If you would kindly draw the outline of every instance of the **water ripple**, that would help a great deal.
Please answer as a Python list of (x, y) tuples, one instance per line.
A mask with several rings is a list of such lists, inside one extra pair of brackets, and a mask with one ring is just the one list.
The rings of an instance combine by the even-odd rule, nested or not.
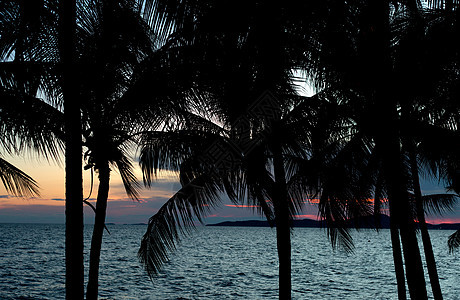
[[(110, 225), (111, 235), (105, 235), (102, 251), (100, 273), (100, 299), (168, 299), (175, 300), (216, 299), (276, 299), (278, 282), (275, 231), (268, 228), (209, 227), (203, 228), (182, 242), (161, 273), (152, 283), (137, 261), (137, 249), (145, 226)], [(323, 229), (299, 228), (294, 231), (292, 250), (292, 271), (293, 299), (397, 299), (389, 231), (383, 230), (379, 233), (366, 229), (353, 234), (356, 248), (353, 254), (332, 250)], [(34, 224), (0, 224), (0, 299), (64, 299), (64, 225)], [(460, 299), (459, 271), (460, 267), (460, 253), (452, 255), (448, 253), (446, 241), (451, 231), (430, 231), (437, 260), (441, 286), (445, 299)], [(85, 226), (86, 254), (88, 250), (92, 226)]]

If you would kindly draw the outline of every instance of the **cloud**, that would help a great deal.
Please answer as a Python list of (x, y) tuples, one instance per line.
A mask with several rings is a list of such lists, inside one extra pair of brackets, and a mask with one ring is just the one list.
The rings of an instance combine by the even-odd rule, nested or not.
[(12, 197), (9, 195), (0, 195), (0, 198), (3, 199), (8, 199)]

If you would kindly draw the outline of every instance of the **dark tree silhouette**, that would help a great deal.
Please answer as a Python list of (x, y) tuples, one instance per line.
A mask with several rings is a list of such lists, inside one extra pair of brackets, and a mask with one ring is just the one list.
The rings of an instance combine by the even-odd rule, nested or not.
[(66, 178), (65, 182), (66, 200), (66, 299), (83, 299), (84, 294), (83, 237), (83, 201), (82, 170), (82, 154), (80, 102), (78, 83), (78, 78), (76, 75), (76, 33), (77, 29), (76, 20), (76, 0), (70, 1), (62, 1), (60, 5), (59, 44), (60, 55), (63, 66), (62, 81), (62, 90), (65, 125), (65, 168)]

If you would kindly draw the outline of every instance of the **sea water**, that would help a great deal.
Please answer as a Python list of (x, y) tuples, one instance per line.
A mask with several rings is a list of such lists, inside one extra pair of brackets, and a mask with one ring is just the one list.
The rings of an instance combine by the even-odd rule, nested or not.
[[(105, 232), (101, 256), (99, 284), (100, 299), (277, 299), (278, 271), (275, 231), (269, 228), (234, 227), (201, 227), (181, 242), (164, 267), (160, 275), (151, 282), (137, 259), (137, 251), (146, 226), (138, 225), (108, 225), (111, 235)], [(397, 299), (397, 293), (389, 231), (362, 230), (353, 232), (355, 247), (353, 254), (332, 249), (324, 229), (314, 228), (295, 228), (292, 239), (292, 281), (293, 299)], [(64, 225), (52, 224), (0, 224), (0, 299), (63, 299), (65, 295)], [(431, 234), (444, 299), (460, 299), (460, 253), (449, 254), (446, 241), (452, 231), (432, 229)], [(89, 245), (92, 227), (88, 224), (85, 228), (85, 273), (88, 267)], [(428, 289), (430, 283), (426, 275)]]

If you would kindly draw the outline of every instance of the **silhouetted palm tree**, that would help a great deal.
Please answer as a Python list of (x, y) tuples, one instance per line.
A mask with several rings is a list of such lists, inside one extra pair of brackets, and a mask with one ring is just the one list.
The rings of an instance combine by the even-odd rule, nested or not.
[(154, 47), (151, 33), (138, 14), (138, 8), (133, 1), (95, 1), (86, 6), (79, 6), (78, 15), (81, 22), (77, 32), (77, 57), (76, 61), (81, 68), (77, 70), (82, 117), (82, 128), (83, 144), (85, 148), (86, 169), (93, 169), (98, 172), (99, 184), (95, 213), (95, 221), (91, 242), (89, 275), (86, 295), (86, 299), (98, 299), (98, 279), (100, 254), (105, 223), (111, 168), (117, 168), (128, 196), (134, 200), (138, 199), (138, 190), (140, 186), (133, 172), (133, 166), (129, 156), (130, 150), (134, 144), (134, 134), (163, 122), (164, 115), (158, 114), (160, 109), (156, 108), (157, 115), (153, 114), (150, 107), (144, 105), (144, 99), (133, 98), (130, 90), (135, 80), (135, 70), (146, 56), (153, 53)]
[[(226, 193), (233, 202), (257, 207), (259, 213), (263, 213), (271, 225), (278, 226), (277, 217), (280, 208), (277, 203), (280, 190), (287, 192), (289, 221), (299, 212), (307, 197), (319, 194), (321, 189), (317, 187), (318, 176), (322, 182), (325, 176), (313, 175), (318, 169), (329, 176), (330, 194), (322, 199), (322, 203), (329, 207), (321, 211), (321, 216), (336, 223), (328, 222), (332, 242), (348, 249), (352, 247), (351, 237), (345, 226), (346, 219), (369, 214), (370, 210), (369, 195), (364, 192), (352, 189), (350, 185), (357, 178), (340, 175), (348, 174), (340, 163), (347, 155), (346, 150), (340, 151), (346, 140), (338, 141), (340, 134), (347, 135), (345, 126), (336, 122), (331, 114), (338, 113), (340, 109), (319, 95), (311, 98), (297, 97), (297, 103), (294, 108), (282, 114), (281, 121), (274, 128), (260, 115), (258, 119), (251, 110), (241, 118), (236, 124), (220, 127), (205, 120), (195, 123), (191, 120), (199, 120), (197, 116), (189, 117), (189, 124), (179, 130), (167, 133), (150, 133), (144, 136), (140, 160), (148, 183), (154, 174), (164, 168), (179, 171), (182, 187), (149, 221), (149, 227), (142, 241), (139, 257), (150, 276), (157, 274), (161, 266), (168, 259), (168, 252), (174, 249), (176, 241), (180, 239), (180, 234), (188, 231), (189, 227), (193, 227), (195, 216), (200, 220), (213, 207), (219, 204), (222, 193)], [(284, 188), (277, 186), (273, 174), (275, 150), (272, 149), (274, 141), (278, 141), (282, 148), (282, 171), (286, 180)], [(328, 150), (329, 156), (315, 157), (315, 161), (311, 161), (313, 139), (324, 139), (325, 147), (321, 153)], [(290, 243), (277, 234), (281, 259), (290, 255), (282, 252), (283, 243)], [(239, 122), (246, 122), (252, 124), (250, 133), (238, 131), (245, 128)], [(339, 187), (334, 187), (333, 182), (337, 183), (338, 177), (344, 184)], [(337, 133), (336, 127), (342, 126), (342, 133)], [(360, 162), (359, 155), (355, 155), (355, 163)], [(258, 102), (263, 107), (268, 108), (267, 103)], [(320, 130), (329, 134), (325, 139)], [(288, 276), (280, 271), (280, 278)], [(325, 127), (321, 122), (331, 122)], [(308, 173), (310, 180), (306, 180)]]
[[(419, 275), (422, 271), (416, 250), (415, 235), (411, 218), (409, 199), (407, 199), (407, 188), (402, 185), (408, 185), (410, 170), (404, 166), (404, 158), (399, 150), (402, 136), (414, 135), (415, 130), (409, 133), (402, 128), (398, 110), (401, 105), (413, 105), (414, 101), (426, 92), (433, 93), (436, 80), (426, 74), (438, 75), (435, 72), (431, 73), (426, 70), (439, 71), (443, 69), (426, 60), (427, 49), (426, 40), (420, 33), (424, 33), (425, 24), (420, 20), (420, 16), (413, 15), (417, 8), (415, 2), (410, 2), (389, 9), (389, 3), (384, 1), (367, 6), (358, 5), (359, 9), (355, 10), (361, 19), (358, 26), (361, 36), (355, 39), (351, 36), (347, 39), (350, 45), (357, 45), (356, 50), (349, 52), (350, 57), (344, 59), (344, 53), (336, 54), (332, 51), (328, 52), (326, 48), (322, 55), (326, 52), (326, 64), (329, 53), (333, 53), (331, 59), (338, 58), (343, 61), (348, 61), (348, 65), (356, 64), (353, 70), (346, 70), (347, 62), (332, 66), (338, 72), (334, 74), (325, 74), (340, 88), (347, 87), (359, 92), (367, 99), (364, 103), (362, 115), (358, 114), (357, 123), (363, 125), (362, 129), (365, 134), (373, 138), (376, 145), (380, 149), (384, 163), (383, 181), (387, 186), (393, 220), (397, 221), (399, 225), (406, 259), (406, 265), (409, 287), (412, 297), (424, 298), (424, 291), (416, 286), (423, 286), (424, 279)], [(387, 93), (388, 88), (376, 80), (387, 80), (386, 86), (392, 86), (399, 91), (395, 96)], [(378, 121), (367, 119), (365, 115), (372, 116), (384, 115), (388, 113), (385, 120)], [(405, 298), (405, 291), (401, 288), (399, 294), (401, 298)], [(434, 294), (438, 294), (437, 298), (443, 297), (437, 291), (433, 285)], [(401, 280), (402, 276), (398, 275), (398, 285), (402, 287)], [(324, 66), (324, 59), (319, 59), (320, 66)], [(395, 36), (390, 44), (390, 32)], [(400, 243), (394, 238), (393, 246)], [(329, 45), (326, 35), (325, 48)], [(401, 261), (396, 253), (395, 260)], [(399, 201), (392, 201), (398, 195)], [(429, 41), (431, 45), (435, 45), (434, 41)], [(348, 74), (341, 78), (339, 74)], [(387, 129), (381, 124), (388, 124)], [(353, 48), (342, 47), (349, 50)], [(393, 168), (389, 165), (398, 166)], [(389, 62), (395, 60), (394, 64)]]
[[(63, 7), (56, 1), (48, 1), (29, 6), (11, 1), (1, 3), (2, 49), (2, 59), (10, 60), (2, 64), (2, 86), (16, 82), (13, 91), (24, 90), (35, 97), (38, 89), (45, 98), (47, 103), (38, 100), (34, 102), (20, 95), (24, 102), (17, 102), (35, 114), (20, 114), (29, 118), (32, 125), (40, 124), (39, 120), (47, 120), (48, 115), (36, 118), (37, 103), (43, 103), (42, 107), (52, 108), (48, 103), (60, 107), (63, 96), (64, 118), (61, 112), (55, 109), (48, 113), (57, 121), (46, 123), (48, 127), (55, 126), (41, 136), (36, 134), (41, 127), (36, 126), (26, 141), (36, 147), (47, 133), (53, 132), (66, 141), (67, 194), (67, 234), (66, 241), (67, 273), (66, 290), (68, 299), (83, 298), (83, 244), (82, 191), (81, 186), (82, 134), (87, 151), (88, 167), (95, 168), (99, 173), (101, 181), (96, 211), (96, 222), (91, 251), (88, 299), (97, 297), (97, 275), (99, 263), (99, 255), (105, 216), (105, 208), (108, 194), (109, 164), (114, 164), (119, 170), (126, 189), (131, 197), (136, 198), (138, 184), (132, 172), (132, 166), (126, 154), (132, 141), (131, 133), (159, 123), (160, 114), (152, 121), (146, 122), (147, 116), (152, 116), (151, 110), (143, 106), (145, 96), (127, 89), (135, 81), (134, 70), (142, 58), (153, 50), (152, 34), (139, 16), (139, 9), (133, 1), (120, 1), (116, 3), (109, 1), (63, 1)], [(24, 32), (15, 33), (15, 21)], [(22, 14), (34, 17), (26, 22)], [(55, 154), (57, 150), (49, 147), (50, 154)], [(23, 123), (17, 123), (17, 128), (23, 129)], [(70, 175), (78, 173), (77, 179)], [(2, 92), (3, 97), (10, 96)], [(60, 68), (61, 61), (65, 68)], [(15, 56), (13, 61), (8, 57)]]
[(80, 102), (79, 88), (76, 64), (77, 58), (77, 43), (76, 39), (77, 29), (77, 1), (73, 0), (71, 1), (60, 1), (59, 6), (59, 47), (60, 59), (62, 63), (62, 79), (61, 83), (65, 132), (65, 163), (66, 223), (66, 299), (83, 299), (84, 295), (83, 232), (83, 201), (81, 123)]
[[(179, 34), (192, 28), (195, 39), (204, 43), (201, 49), (207, 49), (206, 54), (213, 58), (212, 53), (224, 46), (227, 52), (227, 59), (236, 62), (240, 59), (243, 63), (237, 67), (227, 61), (227, 72), (220, 77), (208, 69), (204, 76), (209, 73), (218, 78), (222, 78), (222, 84), (216, 85), (223, 90), (218, 92), (221, 110), (225, 112), (225, 120), (235, 120), (247, 106), (248, 95), (256, 95), (265, 89), (280, 88), (279, 84), (290, 83), (285, 74), (293, 68), (298, 67), (316, 76), (323, 75), (314, 69), (308, 69), (312, 62), (298, 54), (310, 49), (301, 48), (308, 38), (315, 40), (317, 33), (325, 29), (319, 25), (309, 32), (308, 22), (300, 22), (289, 18), (297, 15), (292, 11), (290, 6), (275, 7), (265, 3), (247, 5), (240, 22), (233, 24), (227, 21), (224, 27), (218, 25), (214, 20), (223, 17), (222, 11), (228, 12), (229, 8), (224, 5), (210, 5), (202, 7), (192, 2), (180, 3), (166, 2), (154, 2), (153, 10), (157, 13), (152, 15), (153, 21), (156, 25), (169, 30), (175, 29)], [(279, 211), (275, 214), (279, 240), (287, 239), (290, 234), (288, 229), (289, 217), (287, 202), (286, 171), (283, 167), (283, 150), (279, 139), (282, 127), (280, 122), (275, 120), (272, 124), (274, 134), (270, 149), (273, 160), (275, 182), (276, 192), (272, 196), (279, 199), (272, 205)], [(290, 283), (285, 276), (289, 271), (280, 273), (280, 298), (290, 298)], [(279, 243), (280, 259), (284, 259), (280, 266), (280, 272), (287, 264), (289, 251), (285, 250), (291, 242)], [(334, 9), (339, 18), (344, 6), (337, 5)], [(289, 58), (280, 53), (293, 49)], [(248, 50), (255, 46), (258, 55), (254, 55)], [(201, 26), (209, 26), (202, 36), (200, 30), (204, 30)], [(285, 95), (290, 93), (277, 91), (275, 95)], [(285, 34), (291, 30), (300, 36)], [(287, 17), (288, 23), (292, 27), (286, 26), (283, 17)], [(289, 48), (291, 42), (297, 42), (296, 47)], [(162, 213), (172, 209), (166, 205)], [(225, 67), (225, 58), (218, 62)], [(144, 256), (144, 262), (152, 263), (157, 260), (149, 261)], [(294, 6), (297, 11), (303, 11), (300, 6)], [(253, 69), (255, 75), (247, 76)], [(247, 62), (253, 58), (253, 65)], [(157, 220), (153, 220), (151, 224), (156, 224)], [(170, 229), (171, 224), (163, 228)], [(331, 29), (325, 26), (326, 32)], [(262, 167), (258, 172), (263, 174)], [(318, 79), (320, 86), (322, 77)], [(173, 199), (183, 199), (178, 196)], [(330, 199), (327, 195), (323, 199)], [(255, 40), (249, 39), (258, 36)], [(245, 63), (247, 67), (241, 67)], [(239, 77), (233, 75), (237, 73)], [(149, 240), (153, 243), (159, 243)]]
[[(70, 99), (74, 94), (75, 89), (68, 91), (68, 87), (72, 88), (74, 81), (72, 75), (73, 36), (76, 29), (75, 22), (75, 1), (61, 1), (48, 0), (46, 1), (3, 1), (0, 5), (0, 19), (1, 34), (0, 51), (2, 60), (6, 59), (9, 64), (2, 64), (2, 75), (6, 75), (5, 71), (14, 74), (14, 79), (17, 83), (16, 90), (24, 91), (31, 96), (35, 96), (38, 88), (45, 98), (54, 99), (62, 90), (49, 98), (50, 85), (59, 81), (58, 68), (59, 63), (63, 62), (66, 77), (65, 98), (69, 99), (63, 105), (76, 105), (76, 99)], [(77, 117), (77, 121), (67, 116), (68, 123), (67, 136), (72, 138), (67, 141), (78, 141), (72, 144), (68, 144), (66, 153), (70, 159), (66, 160), (67, 176), (67, 184), (66, 188), (67, 196), (66, 207), (66, 263), (66, 293), (68, 298), (73, 297), (79, 299), (83, 298), (83, 217), (81, 175), (81, 145), (79, 151), (78, 146), (80, 140), (80, 133), (74, 134), (69, 133), (71, 128), (79, 130), (80, 126), (78, 121), (79, 111), (78, 106), (77, 109), (66, 109), (66, 114), (73, 110), (73, 115)], [(72, 168), (72, 158), (76, 168)], [(60, 11), (60, 3), (64, 4)], [(58, 26), (60, 20), (62, 26)]]
[[(296, 64), (295, 58), (301, 55), (301, 49), (294, 47), (296, 41), (293, 37), (289, 37), (287, 28), (294, 27), (286, 17), (292, 15), (294, 7), (288, 5), (283, 7), (267, 2), (252, 2), (243, 4), (247, 9), (238, 12), (241, 18), (227, 18), (237, 6), (224, 3), (218, 1), (204, 5), (200, 2), (180, 3), (158, 1), (154, 3), (155, 14), (152, 15), (154, 26), (174, 29), (178, 36), (185, 34), (185, 43), (189, 42), (196, 49), (204, 49), (200, 62), (202, 71), (194, 78), (198, 84), (198, 90), (204, 90), (214, 98), (208, 102), (208, 106), (218, 115), (230, 129), (244, 114), (251, 103), (265, 91), (270, 90), (280, 102), (275, 110), (286, 110), (291, 100), (289, 96), (293, 91), (289, 75)], [(272, 129), (270, 141), (267, 145), (273, 167), (272, 192), (270, 197), (273, 201), (274, 216), (277, 229), (278, 248), (280, 263), (280, 298), (287, 299), (291, 298), (290, 267), (290, 220), (293, 211), (288, 196), (285, 165), (283, 155), (281, 120), (275, 120), (280, 116), (275, 116), (270, 125)], [(238, 124), (239, 128), (233, 128), (233, 135), (242, 139), (246, 138), (244, 134), (250, 135), (252, 124)], [(256, 172), (265, 180), (266, 167), (262, 162)], [(186, 38), (191, 32), (191, 38)], [(305, 7), (301, 9), (307, 11)]]

